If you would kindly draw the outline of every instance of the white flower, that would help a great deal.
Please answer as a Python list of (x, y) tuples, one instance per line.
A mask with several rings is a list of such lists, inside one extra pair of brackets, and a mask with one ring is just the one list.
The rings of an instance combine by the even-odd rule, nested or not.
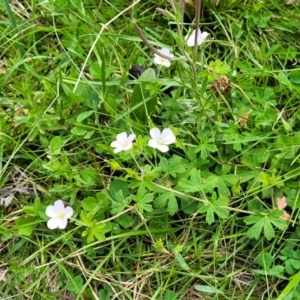
[[(209, 33), (205, 31), (203, 32), (202, 33), (200, 29), (198, 29), (197, 44), (198, 45), (202, 44), (205, 40), (208, 37)], [(195, 46), (195, 40), (196, 30), (192, 30), (194, 31), (189, 35), (188, 34), (185, 38), (188, 47), (189, 46)]]
[[(171, 65), (170, 60), (162, 57), (155, 53), (154, 59), (154, 63), (168, 67)], [(175, 56), (169, 51), (171, 50), (164, 48), (163, 48), (162, 49), (158, 51), (171, 59)]]
[(136, 136), (134, 135), (136, 134), (130, 134), (127, 138), (127, 134), (126, 132), (122, 132), (116, 136), (116, 141), (114, 141), (109, 145), (114, 148), (114, 152), (117, 153), (121, 151), (126, 151), (132, 148), (133, 144), (134, 143), (132, 143)]
[(171, 129), (168, 128), (164, 129), (161, 133), (160, 130), (157, 128), (152, 128), (150, 131), (150, 136), (153, 138), (149, 140), (148, 144), (149, 146), (162, 152), (167, 152), (169, 149), (168, 145), (176, 142), (176, 138)]
[(65, 229), (67, 225), (68, 221), (68, 219), (72, 216), (73, 212), (73, 209), (69, 206), (65, 207), (63, 202), (62, 200), (58, 200), (56, 201), (55, 201), (54, 205), (49, 205), (46, 209), (46, 215), (50, 218), (47, 223), (47, 227), (50, 229), (57, 229), (55, 228)]

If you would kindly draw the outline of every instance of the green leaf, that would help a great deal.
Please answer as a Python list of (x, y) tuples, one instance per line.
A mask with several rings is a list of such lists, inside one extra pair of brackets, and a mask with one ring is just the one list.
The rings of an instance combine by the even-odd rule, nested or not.
[(128, 187), (128, 183), (126, 181), (118, 179), (115, 179), (115, 180), (111, 182), (109, 189), (109, 193), (111, 196), (111, 197), (115, 198), (115, 196), (121, 189), (122, 191), (122, 195), (125, 197), (127, 197), (129, 193)]
[(112, 201), (111, 212), (113, 214), (117, 214), (123, 211), (129, 204), (131, 202), (129, 198), (124, 198), (122, 189), (121, 191), (120, 189), (114, 196), (115, 197)]
[(73, 292), (77, 294), (79, 293), (83, 286), (83, 280), (81, 276), (79, 275), (78, 275), (74, 277), (67, 282), (65, 288), (69, 291)]
[(155, 198), (154, 203), (155, 207), (158, 208), (164, 208), (166, 205), (168, 201), (169, 197), (169, 193), (167, 192), (165, 193), (164, 193)]
[(169, 198), (168, 202), (168, 205), (167, 209), (170, 215), (171, 216), (175, 215), (174, 214), (178, 212), (178, 202), (175, 195), (172, 193), (168, 193)]
[(207, 212), (206, 217), (206, 221), (210, 226), (215, 220), (214, 215), (214, 211), (212, 207), (213, 206), (209, 206)]
[(83, 180), (87, 185), (91, 185), (97, 182), (99, 174), (98, 173), (95, 169), (91, 168), (86, 168), (81, 171), (81, 176)]
[(178, 204), (177, 199), (174, 193), (170, 192), (166, 192), (156, 197), (155, 201), (154, 199), (154, 204), (156, 208), (165, 208), (167, 205), (167, 210), (170, 215), (172, 216), (176, 213), (178, 212)]
[(175, 178), (177, 177), (177, 174), (180, 174), (185, 172), (186, 170), (184, 163), (186, 163), (182, 158), (176, 155), (173, 155), (171, 158), (167, 159), (165, 157), (161, 158), (159, 165), (162, 169), (163, 169), (169, 174)]
[(225, 182), (221, 176), (219, 176), (218, 178), (217, 176), (218, 188), (218, 192), (219, 196), (229, 196), (231, 195), (230, 191)]
[(87, 211), (92, 211), (96, 206), (97, 208), (97, 203), (98, 205), (96, 198), (92, 197), (88, 197), (82, 200), (82, 205), (83, 209)]
[(206, 212), (206, 220), (209, 225), (213, 223), (215, 220), (214, 214), (216, 214), (219, 218), (224, 219), (228, 217), (229, 213), (227, 209), (220, 207), (223, 206), (228, 206), (228, 199), (225, 197), (221, 197), (218, 199), (216, 199), (216, 193), (212, 193), (211, 201), (207, 201), (207, 203), (203, 206), (198, 209), (197, 213), (202, 213)]
[(18, 230), (18, 234), (26, 236), (30, 236), (35, 228), (36, 227), (35, 222), (35, 218), (33, 217), (28, 217), (24, 218), (18, 217), (15, 222), (16, 224), (16, 229)]
[(194, 288), (198, 291), (204, 293), (216, 294), (217, 293), (221, 293), (223, 292), (213, 287), (204, 285), (195, 285)]
[(23, 212), (30, 215), (35, 215), (35, 211), (33, 206), (25, 206), (22, 208), (22, 212)]
[[(91, 226), (93, 218), (93, 213), (91, 212), (81, 211), (80, 216), (80, 218), (82, 222), (85, 226)], [(79, 222), (78, 225), (81, 225)]]
[(255, 224), (251, 227), (248, 229), (247, 234), (250, 239), (255, 238), (253, 239), (258, 239), (262, 231), (263, 227), (264, 226), (263, 221), (259, 221), (261, 222)]
[(174, 255), (179, 264), (180, 264), (181, 268), (183, 268), (185, 270), (189, 270), (189, 266), (188, 265), (185, 261), (183, 257), (178, 251), (174, 251)]
[(157, 97), (156, 93), (152, 94), (150, 90), (147, 87), (147, 82), (152, 81), (156, 79), (156, 72), (152, 69), (147, 69), (139, 78), (139, 83), (134, 86), (133, 92), (130, 103), (130, 108), (134, 115), (138, 118), (140, 122), (145, 122), (150, 115), (155, 111), (155, 107), (157, 104)]
[(89, 224), (90, 225), (82, 235), (85, 236), (87, 236), (87, 242), (90, 243), (94, 241), (96, 237), (96, 239), (101, 242), (101, 241), (105, 241), (105, 233), (106, 233), (112, 230), (112, 226), (111, 223), (97, 223), (95, 219), (94, 221)]
[(134, 218), (133, 217), (129, 215), (124, 214), (120, 216), (115, 220), (117, 221), (120, 225), (121, 226), (126, 229), (133, 226), (134, 222)]
[(76, 126), (71, 129), (71, 133), (76, 136), (83, 136), (87, 134), (90, 130), (84, 127), (80, 126)]
[(61, 148), (63, 147), (64, 143), (61, 137), (60, 136), (56, 136), (52, 138), (50, 142), (49, 149), (50, 147), (50, 155), (59, 155), (61, 152)]
[(142, 186), (139, 187), (137, 195), (131, 195), (132, 198), (137, 204), (138, 209), (141, 214), (143, 214), (143, 211), (151, 212), (153, 210), (152, 205), (148, 204), (149, 203), (153, 202), (153, 195), (149, 193), (146, 194), (146, 191), (144, 187)]
[(77, 122), (80, 123), (89, 117), (95, 112), (93, 111), (87, 111), (83, 112), (79, 114), (78, 115), (76, 119)]
[(271, 266), (273, 262), (273, 259), (271, 254), (266, 252), (264, 252), (260, 253), (257, 257), (256, 260), (259, 265), (266, 270), (268, 270)]
[(99, 208), (99, 211), (102, 212), (106, 211), (107, 207), (109, 206), (110, 202), (107, 196), (104, 192), (98, 192), (97, 194), (96, 192), (96, 197)]
[(209, 192), (213, 192), (214, 188), (218, 186), (218, 180), (217, 176), (210, 176), (204, 180), (201, 176), (201, 172), (199, 170), (193, 169), (191, 171), (190, 180), (188, 180), (184, 178), (179, 181), (178, 186), (178, 187), (186, 193), (198, 192), (199, 191)]
[(299, 286), (300, 276), (300, 271), (292, 277), (288, 282), (288, 283), (285, 287), (281, 293), (277, 298), (277, 300), (285, 300), (287, 296), (292, 290), (294, 288), (298, 286)]
[(287, 224), (285, 220), (280, 219), (280, 215), (281, 216), (283, 212), (278, 210), (274, 210), (265, 215), (260, 213), (256, 211), (254, 215), (245, 218), (244, 222), (249, 225), (250, 224), (254, 224), (253, 226), (248, 229), (247, 234), (249, 238), (253, 238), (258, 239), (263, 229), (265, 236), (267, 240), (270, 240), (275, 237), (275, 232), (273, 228), (273, 226), (277, 227), (278, 229), (283, 230), (286, 228)]
[(177, 295), (174, 291), (168, 290), (165, 292), (164, 299), (162, 300), (177, 300), (178, 298), (177, 299)]
[(267, 240), (270, 240), (275, 237), (275, 232), (272, 226), (270, 219), (269, 220), (268, 216), (265, 216), (264, 219), (264, 234)]

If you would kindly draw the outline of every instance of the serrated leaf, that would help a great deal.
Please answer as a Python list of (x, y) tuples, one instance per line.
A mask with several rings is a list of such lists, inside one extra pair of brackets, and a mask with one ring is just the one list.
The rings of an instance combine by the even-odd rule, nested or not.
[(139, 186), (141, 187), (138, 190), (137, 195), (131, 195), (132, 198), (137, 204), (138, 209), (141, 214), (143, 214), (143, 211), (151, 212), (153, 210), (152, 206), (153, 205), (147, 204), (153, 202), (153, 194), (147, 193), (149, 194), (145, 194), (146, 192), (144, 187), (143, 186)]
[(172, 216), (176, 213), (178, 212), (178, 203), (176, 197), (173, 193), (169, 193), (169, 196), (168, 205), (167, 209), (170, 215)]
[(214, 213), (216, 213), (217, 214), (219, 218), (224, 219), (226, 219), (228, 217), (229, 213), (229, 211), (216, 205), (213, 205), (213, 209)]
[(203, 185), (202, 185), (204, 193), (205, 192), (212, 193), (214, 190), (218, 185), (218, 177), (214, 175), (213, 176), (209, 176), (209, 177), (205, 179)]
[(164, 208), (166, 205), (169, 198), (169, 197), (168, 193), (164, 193), (160, 195), (154, 200), (154, 203), (155, 207), (160, 208)]
[(215, 221), (214, 212), (213, 208), (210, 205), (209, 207), (206, 214), (206, 222), (210, 225)]
[(259, 222), (255, 224), (251, 227), (249, 228), (247, 232), (247, 235), (250, 239), (255, 238), (253, 239), (258, 239), (262, 231), (264, 224), (263, 225), (263, 220), (260, 220)]
[(129, 205), (130, 201), (130, 199), (128, 198), (124, 198), (122, 189), (121, 191), (120, 189), (114, 196), (116, 197), (114, 198), (116, 199), (112, 200), (111, 213), (113, 214), (117, 214), (121, 212)]
[(230, 191), (222, 177), (218, 177), (218, 192), (219, 196), (229, 196), (231, 195)]

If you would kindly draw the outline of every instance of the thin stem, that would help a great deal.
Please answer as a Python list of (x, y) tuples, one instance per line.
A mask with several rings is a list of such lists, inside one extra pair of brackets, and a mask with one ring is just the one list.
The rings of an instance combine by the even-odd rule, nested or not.
[[(4, 2), (7, 14), (9, 18), (10, 23), (13, 31), (12, 30), (14, 36), (18, 34), (18, 30), (16, 22), (8, 0), (4, 0)], [(18, 48), (21, 56), (24, 56), (25, 54), (25, 52), (23, 46), (18, 42), (17, 41)]]

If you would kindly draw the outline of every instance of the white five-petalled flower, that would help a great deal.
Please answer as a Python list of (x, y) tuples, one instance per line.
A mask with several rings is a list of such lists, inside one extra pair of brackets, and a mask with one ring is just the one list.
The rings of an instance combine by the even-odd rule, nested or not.
[(169, 67), (171, 63), (170, 60), (171, 59), (175, 57), (174, 56), (170, 51), (169, 49), (163, 48), (162, 49), (158, 51), (169, 58), (171, 58), (169, 59), (162, 57), (155, 53), (154, 59), (154, 63), (168, 67)]
[[(196, 30), (192, 30), (194, 31), (189, 35), (188, 34), (185, 38), (187, 46), (191, 46), (189, 47), (195, 46), (195, 40)], [(203, 43), (206, 39), (208, 37), (209, 33), (205, 31), (203, 32), (202, 33), (200, 29), (198, 29), (198, 34), (196, 43), (199, 45)]]
[(59, 200), (55, 201), (54, 205), (49, 205), (46, 209), (46, 215), (50, 218), (47, 223), (47, 227), (50, 229), (57, 229), (55, 228), (65, 229), (67, 225), (68, 221), (68, 220), (73, 214), (73, 209), (69, 206), (65, 207), (63, 202), (62, 200)]
[(148, 144), (149, 146), (162, 152), (167, 152), (169, 149), (168, 145), (169, 145), (176, 142), (176, 138), (174, 134), (171, 129), (168, 128), (164, 129), (161, 133), (160, 130), (157, 128), (152, 128), (150, 131), (150, 136), (153, 138), (149, 140)]
[(117, 153), (121, 151), (126, 151), (132, 148), (133, 144), (133, 140), (134, 140), (136, 136), (132, 133), (128, 137), (126, 132), (122, 132), (116, 136), (116, 140), (111, 143), (110, 146), (114, 148), (114, 152)]

